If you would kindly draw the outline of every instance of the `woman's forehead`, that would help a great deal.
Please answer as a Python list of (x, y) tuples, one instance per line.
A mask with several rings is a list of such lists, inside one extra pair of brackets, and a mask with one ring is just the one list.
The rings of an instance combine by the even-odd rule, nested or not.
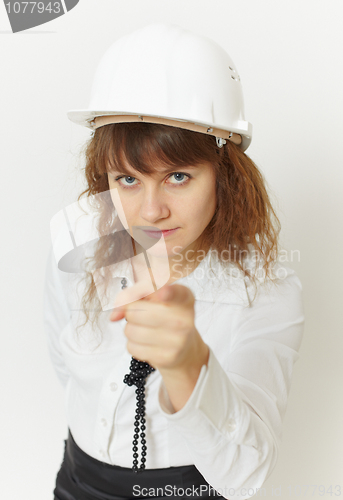
[(124, 172), (130, 175), (131, 174), (133, 175), (138, 172), (145, 172), (150, 175), (164, 175), (173, 172), (178, 169), (183, 168), (192, 171), (208, 168), (210, 166), (209, 162), (204, 162), (193, 164), (179, 164), (169, 163), (163, 162), (157, 158), (158, 159), (150, 159), (148, 166), (148, 172), (146, 168), (142, 169), (140, 164), (136, 166), (130, 164), (127, 160), (123, 159), (119, 162), (115, 162), (113, 166), (111, 166), (111, 161), (108, 166), (108, 171), (112, 173), (119, 173)]
[(106, 138), (106, 144), (103, 150), (106, 170), (110, 172), (122, 172), (132, 176), (134, 171), (149, 175), (161, 175), (181, 168), (196, 167), (206, 164), (211, 166), (219, 160), (217, 148), (211, 137), (198, 133), (160, 125), (137, 123), (139, 124), (115, 124)]

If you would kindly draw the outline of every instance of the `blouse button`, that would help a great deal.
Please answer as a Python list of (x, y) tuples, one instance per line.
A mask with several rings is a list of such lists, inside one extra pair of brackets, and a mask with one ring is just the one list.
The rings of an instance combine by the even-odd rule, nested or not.
[(118, 386), (115, 382), (114, 382), (110, 384), (111, 391), (113, 392), (117, 390)]
[(103, 418), (102, 417), (101, 422), (105, 428), (106, 424), (107, 426), (107, 421)]
[(99, 450), (100, 455), (103, 456), (104, 456), (104, 451), (103, 450)]

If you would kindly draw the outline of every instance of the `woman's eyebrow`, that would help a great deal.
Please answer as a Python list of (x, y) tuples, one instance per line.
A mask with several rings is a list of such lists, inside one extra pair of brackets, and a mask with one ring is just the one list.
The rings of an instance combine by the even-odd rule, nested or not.
[[(199, 165), (188, 165), (186, 166), (171, 166), (167, 167), (164, 169), (156, 171), (156, 174), (164, 174), (176, 171), (176, 170), (193, 169), (198, 169), (200, 168)], [(119, 173), (124, 172), (124, 168), (123, 170), (111, 170), (111, 173)], [(134, 176), (134, 173), (128, 173), (128, 175), (133, 176)], [(129, 170), (125, 169), (125, 173), (128, 172), (128, 171)]]
[(197, 165), (189, 165), (185, 166), (171, 166), (166, 168), (161, 171), (161, 173), (167, 173), (172, 172), (176, 170), (191, 169), (197, 169), (200, 167)]

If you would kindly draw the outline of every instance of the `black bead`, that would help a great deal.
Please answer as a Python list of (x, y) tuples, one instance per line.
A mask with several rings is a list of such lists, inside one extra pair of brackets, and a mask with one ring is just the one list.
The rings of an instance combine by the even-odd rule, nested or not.
[[(138, 360), (131, 356), (130, 367), (130, 373), (125, 375), (123, 382), (129, 386), (136, 385), (135, 395), (136, 393), (136, 405), (134, 427), (133, 454), (133, 465), (132, 469), (134, 473), (138, 473), (138, 471), (144, 469), (146, 460), (145, 457), (147, 449), (144, 430), (146, 429), (145, 425), (146, 421), (144, 417), (145, 415), (145, 384), (147, 376), (155, 370), (149, 363)], [(138, 447), (137, 449), (139, 434), (139, 427), (141, 431), (140, 435), (141, 439), (142, 449), (141, 465), (138, 470)], [(123, 289), (127, 287), (127, 279), (123, 278), (121, 281)]]
[[(147, 450), (144, 430), (146, 429), (145, 411), (146, 410), (145, 399), (145, 384), (147, 376), (156, 370), (147, 363), (139, 361), (132, 357), (130, 364), (130, 373), (124, 376), (124, 383), (130, 386), (135, 385), (136, 403), (134, 425), (133, 456), (134, 457), (132, 470), (136, 473), (140, 470), (145, 469), (146, 456)], [(141, 439), (142, 448), (141, 459), (141, 465), (138, 470), (138, 442), (139, 436)]]

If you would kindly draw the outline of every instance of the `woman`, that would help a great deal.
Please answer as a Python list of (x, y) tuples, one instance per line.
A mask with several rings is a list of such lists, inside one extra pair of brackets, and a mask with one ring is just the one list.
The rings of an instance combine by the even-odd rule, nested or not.
[(85, 149), (87, 188), (84, 192), (91, 222), (95, 222), (97, 238), (78, 233), (77, 224), (70, 225), (74, 208), (67, 207), (69, 248), (56, 238), (46, 267), (45, 318), (49, 350), (56, 372), (66, 389), (66, 408), (69, 431), (62, 465), (58, 474), (54, 494), (56, 500), (133, 498), (138, 497), (201, 497), (249, 498), (257, 492), (276, 464), (294, 361), (298, 359), (304, 322), (300, 281), (293, 271), (277, 264), (279, 222), (268, 197), (263, 176), (245, 152), (251, 141), (251, 126), (244, 118), (242, 90), (238, 72), (227, 53), (212, 41), (175, 26), (152, 24), (115, 42), (102, 57), (95, 76), (89, 109), (68, 112), (69, 119), (95, 130)]

